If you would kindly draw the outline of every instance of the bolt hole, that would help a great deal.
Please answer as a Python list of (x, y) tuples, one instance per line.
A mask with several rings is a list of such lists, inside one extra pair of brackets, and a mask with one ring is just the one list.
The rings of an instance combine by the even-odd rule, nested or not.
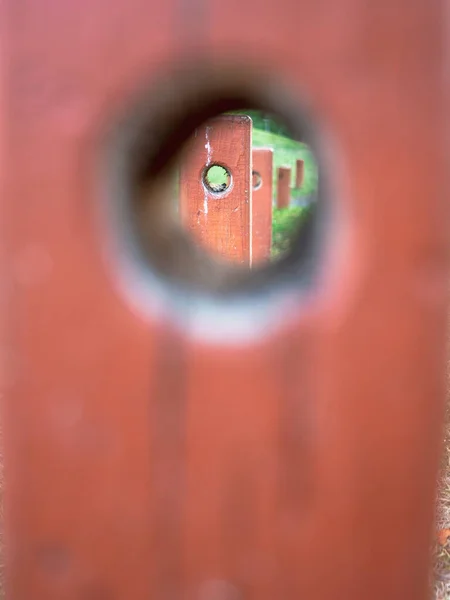
[(259, 190), (262, 186), (262, 179), (261, 174), (257, 171), (253, 170), (252, 173), (252, 188), (254, 191)]
[(218, 164), (214, 164), (205, 168), (203, 174), (203, 184), (209, 194), (220, 195), (230, 190), (232, 183), (232, 179), (230, 171), (225, 166)]

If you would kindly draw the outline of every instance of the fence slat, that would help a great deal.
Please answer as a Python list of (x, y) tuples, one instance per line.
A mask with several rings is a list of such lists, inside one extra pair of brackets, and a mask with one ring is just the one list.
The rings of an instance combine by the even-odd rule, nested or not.
[(279, 167), (278, 171), (277, 188), (277, 208), (287, 208), (290, 203), (290, 196), (291, 190), (290, 186), (291, 176), (291, 169), (287, 167)]
[[(2, 207), (2, 408), (4, 412), (7, 600), (211, 600), (216, 598), (255, 600), (424, 600), (428, 597), (429, 557), (445, 389), (449, 239), (443, 91), (443, 0), (321, 0), (233, 0), (196, 3), (148, 0), (5, 0), (0, 4), (2, 40), (0, 87)], [(315, 287), (300, 290), (297, 263), (283, 281), (268, 283), (268, 294), (232, 297), (228, 305), (169, 288), (123, 244), (124, 254), (105, 244), (115, 203), (99, 170), (108, 134), (127, 111), (137, 90), (148, 90), (149, 146), (159, 137), (165, 108), (191, 106), (197, 98), (216, 98), (223, 81), (239, 78), (238, 85), (279, 93), (281, 110), (305, 88), (319, 118), (316, 129), (337, 138), (329, 158), (330, 204), (338, 218), (324, 222), (320, 277)], [(243, 237), (232, 259), (248, 260), (247, 217), (238, 216)], [(185, 71), (183, 58), (198, 68)], [(264, 67), (262, 76), (256, 73), (255, 62)], [(222, 102), (221, 111), (237, 108)], [(241, 75), (248, 62), (252, 73)]]
[(252, 152), (252, 264), (254, 265), (269, 259), (270, 255), (272, 238), (272, 215), (273, 193), (273, 150), (265, 148), (254, 148)]
[(304, 180), (304, 160), (300, 159), (299, 158), (296, 162), (296, 180), (295, 187), (297, 188), (301, 188), (303, 184)]
[[(197, 129), (185, 150), (185, 156), (180, 169), (180, 199), (181, 215), (184, 223), (197, 241), (203, 246), (225, 258), (244, 264), (250, 264), (250, 201), (251, 193), (250, 184), (251, 118), (238, 115), (223, 115), (207, 122), (203, 127)], [(229, 188), (221, 193), (220, 186), (215, 185), (219, 193), (214, 193), (214, 189), (208, 189), (204, 177), (205, 170), (212, 165), (220, 165), (229, 170), (230, 176)]]

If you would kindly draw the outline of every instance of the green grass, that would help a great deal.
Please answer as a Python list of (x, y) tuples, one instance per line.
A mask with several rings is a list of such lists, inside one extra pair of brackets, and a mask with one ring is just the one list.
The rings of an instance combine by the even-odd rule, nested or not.
[(279, 258), (289, 252), (294, 241), (298, 235), (299, 229), (310, 208), (308, 207), (293, 206), (282, 209), (273, 208), (272, 235), (272, 240), (271, 259)]

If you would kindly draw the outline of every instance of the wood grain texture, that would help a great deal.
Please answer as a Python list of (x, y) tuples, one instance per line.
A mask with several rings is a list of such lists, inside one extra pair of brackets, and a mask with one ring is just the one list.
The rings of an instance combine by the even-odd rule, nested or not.
[[(251, 197), (250, 180), (251, 146), (251, 119), (246, 116), (223, 115), (209, 121), (202, 127), (197, 129), (187, 146), (180, 171), (180, 210), (182, 220), (197, 241), (206, 248), (222, 257), (240, 264), (250, 265), (250, 201)], [(231, 177), (230, 186), (224, 193), (218, 194), (210, 193), (203, 183), (203, 171), (214, 164), (224, 166), (229, 172)]]

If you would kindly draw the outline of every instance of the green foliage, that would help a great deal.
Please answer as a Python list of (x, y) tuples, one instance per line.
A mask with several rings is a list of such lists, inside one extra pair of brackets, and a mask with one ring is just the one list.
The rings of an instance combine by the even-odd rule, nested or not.
[(303, 207), (294, 206), (282, 209), (273, 208), (272, 235), (272, 258), (278, 258), (287, 253), (291, 248), (292, 244), (296, 237), (300, 227), (311, 206)]

